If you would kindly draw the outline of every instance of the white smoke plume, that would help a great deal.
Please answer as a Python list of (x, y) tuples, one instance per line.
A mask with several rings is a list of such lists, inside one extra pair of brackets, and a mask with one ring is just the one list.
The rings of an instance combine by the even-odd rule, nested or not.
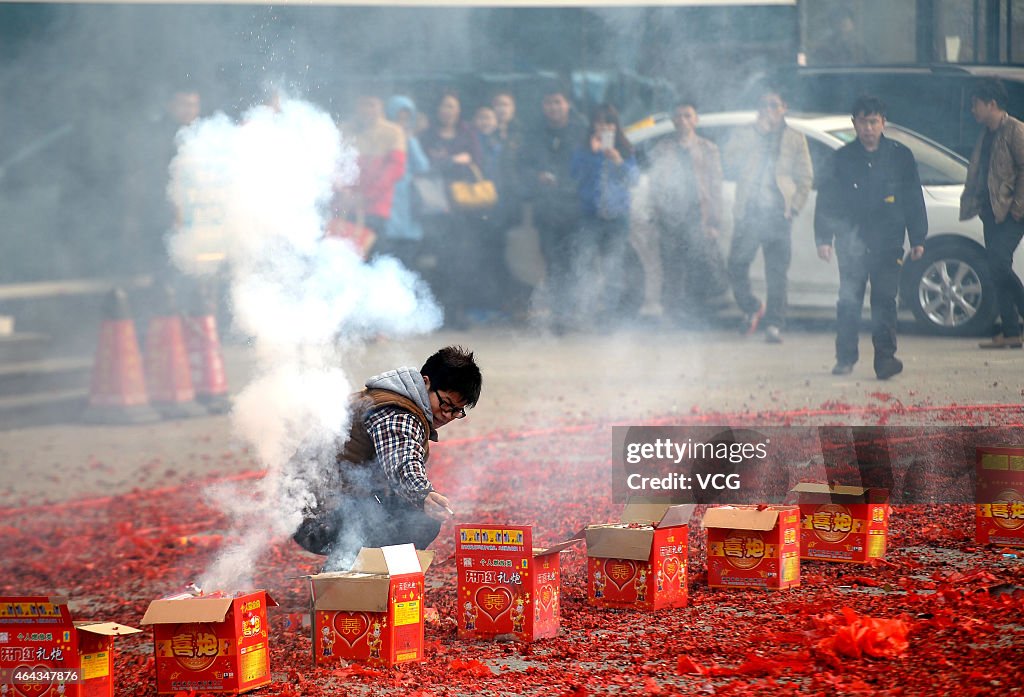
[(234, 434), (251, 445), (268, 474), (255, 487), (218, 487), (207, 492), (208, 498), (230, 516), (236, 545), (222, 552), (200, 581), (204, 589), (239, 590), (250, 587), (254, 563), (269, 544), (292, 533), (301, 521), (303, 508), (313, 502), (315, 485), (327, 474), (324, 468), (348, 431), (347, 396), (355, 389), (342, 370), (345, 353), (357, 349), (367, 337), (431, 331), (440, 325), (441, 313), (422, 281), (391, 258), (366, 263), (344, 242), (322, 239), (333, 187), (357, 181), (356, 154), (327, 114), (307, 102), (282, 97), (279, 110), (266, 106), (252, 108), (238, 125), (220, 114), (192, 125), (178, 134), (178, 153), (171, 166), (170, 197), (180, 212), (179, 226), (167, 243), (174, 263), (189, 275), (227, 274), (236, 331), (250, 337), (257, 363), (257, 377), (237, 394), (232, 414)]

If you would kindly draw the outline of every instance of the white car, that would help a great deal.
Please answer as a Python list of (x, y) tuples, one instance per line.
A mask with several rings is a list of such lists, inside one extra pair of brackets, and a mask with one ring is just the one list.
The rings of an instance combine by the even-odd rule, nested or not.
[[(900, 293), (901, 305), (911, 311), (920, 327), (937, 334), (956, 336), (983, 334), (991, 331), (997, 312), (993, 282), (984, 254), (982, 224), (978, 218), (959, 222), (959, 201), (966, 175), (967, 163), (961, 156), (918, 134), (889, 121), (884, 135), (909, 147), (916, 158), (924, 192), (929, 225), (924, 258), (916, 263), (905, 260)], [(789, 304), (794, 307), (835, 307), (838, 289), (838, 271), (835, 264), (822, 262), (817, 256), (813, 230), (816, 188), (793, 224), (793, 253), (789, 276)], [(806, 135), (815, 172), (822, 171), (832, 153), (856, 137), (849, 115), (789, 114), (785, 117), (789, 126)], [(735, 128), (753, 123), (756, 113), (751, 111), (701, 114), (698, 133), (717, 143), (722, 151)], [(641, 162), (656, 142), (675, 133), (668, 114), (657, 114), (626, 129)], [(725, 162), (725, 219), (721, 239), (726, 256), (732, 234), (732, 204), (736, 185), (729, 177), (736, 164)], [(753, 284), (763, 294), (763, 265), (755, 262), (751, 270)], [(634, 208), (643, 211), (646, 186), (642, 176), (634, 198)], [(1024, 269), (1024, 245), (1019, 247), (1015, 256), (1014, 270)]]

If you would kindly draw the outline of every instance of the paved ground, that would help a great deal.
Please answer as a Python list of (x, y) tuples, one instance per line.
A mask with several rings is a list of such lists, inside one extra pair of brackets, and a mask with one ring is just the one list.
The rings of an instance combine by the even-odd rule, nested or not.
[[(575, 424), (636, 423), (683, 414), (718, 412), (729, 425), (741, 425), (744, 416), (764, 412), (798, 412), (813, 421), (816, 408), (827, 407), (821, 419), (835, 422), (837, 406), (848, 423), (876, 423), (878, 409), (890, 410), (888, 423), (925, 423), (940, 418), (944, 405), (993, 405), (1004, 414), (1023, 402), (1024, 351), (981, 352), (973, 339), (944, 339), (915, 335), (902, 336), (900, 354), (906, 364), (905, 374), (886, 382), (876, 381), (870, 368), (870, 340), (861, 340), (867, 355), (851, 377), (837, 378), (831, 375), (833, 334), (812, 321), (789, 333), (780, 347), (723, 330), (631, 330), (618, 332), (574, 334), (561, 337), (499, 329), (439, 333), (407, 340), (377, 342), (348, 357), (345, 368), (353, 382), (398, 365), (418, 365), (434, 348), (454, 342), (473, 348), (485, 374), (482, 399), (467, 419), (444, 429), (442, 439), (471, 437), (499, 431), (516, 432)], [(18, 505), (30, 500), (60, 500), (116, 494), (136, 488), (152, 488), (262, 467), (232, 433), (230, 415), (128, 427), (95, 427), (75, 423), (4, 431), (0, 443), (0, 507)], [(240, 390), (253, 378), (253, 357), (244, 345), (229, 348), (226, 353), (231, 387)]]

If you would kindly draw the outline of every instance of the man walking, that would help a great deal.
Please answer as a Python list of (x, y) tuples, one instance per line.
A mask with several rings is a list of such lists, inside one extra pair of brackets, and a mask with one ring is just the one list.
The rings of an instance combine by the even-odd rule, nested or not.
[(1024, 234), (1024, 124), (1006, 112), (1008, 97), (1005, 87), (998, 79), (990, 78), (979, 83), (972, 93), (972, 114), (984, 128), (977, 141), (971, 157), (966, 181), (960, 204), (960, 220), (967, 220), (978, 214), (983, 224), (986, 255), (995, 285), (1003, 332), (978, 346), (985, 349), (1022, 348), (1020, 314), (1024, 309), (1024, 286), (1012, 268), (1013, 255)]
[[(766, 340), (770, 343), (781, 343), (787, 302), (787, 276), (791, 258), (791, 241), (792, 221), (807, 200), (813, 181), (813, 170), (806, 138), (785, 123), (786, 103), (777, 91), (767, 90), (761, 95), (755, 124), (737, 130), (726, 151), (726, 162), (736, 168), (735, 222), (728, 263), (729, 278), (737, 304), (744, 313), (746, 334), (754, 334), (763, 316)], [(749, 274), (751, 264), (759, 248), (763, 252), (766, 279), (767, 305), (752, 294)]]
[(874, 367), (877, 378), (884, 380), (902, 372), (903, 364), (895, 355), (897, 348), (896, 328), (897, 314), (896, 299), (904, 253), (904, 239), (909, 236), (912, 260), (923, 257), (927, 226), (927, 216), (916, 162), (909, 148), (883, 136), (886, 120), (886, 106), (876, 97), (862, 96), (854, 104), (851, 114), (857, 138), (836, 152), (820, 186), (815, 218), (815, 235), (819, 257), (826, 262), (831, 260), (834, 244), (840, 276), (840, 285), (837, 309), (836, 363), (832, 371), (833, 375), (849, 375), (858, 359), (858, 332), (866, 285), (871, 284), (872, 339), (874, 347)]

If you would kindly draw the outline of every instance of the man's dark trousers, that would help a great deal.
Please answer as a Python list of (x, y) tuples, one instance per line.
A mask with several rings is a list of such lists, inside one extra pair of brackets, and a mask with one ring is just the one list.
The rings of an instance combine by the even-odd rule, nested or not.
[(1024, 234), (1024, 222), (1016, 222), (1009, 214), (1003, 223), (996, 223), (993, 218), (983, 215), (984, 240), (987, 260), (993, 277), (1002, 324), (1002, 332), (1005, 337), (1021, 337), (1021, 329), (1018, 317), (1019, 313), (1024, 311), (1024, 286), (1012, 268), (1013, 255)]
[(854, 230), (836, 240), (835, 248), (840, 278), (839, 299), (837, 305), (837, 324), (836, 355), (837, 363), (853, 365), (859, 360), (858, 334), (866, 286), (870, 281), (871, 288), (870, 299), (875, 370), (888, 359), (894, 358), (897, 347), (897, 308), (896, 299), (903, 256), (903, 247), (889, 246), (873, 249), (866, 244), (860, 231)]
[(750, 280), (750, 267), (760, 246), (763, 252), (766, 284), (766, 310), (762, 324), (766, 326), (784, 327), (787, 298), (787, 275), (791, 260), (791, 221), (786, 219), (780, 209), (753, 212), (749, 210), (735, 225), (728, 263), (730, 281), (737, 304), (744, 314), (749, 315), (759, 310), (760, 301), (752, 294)]

